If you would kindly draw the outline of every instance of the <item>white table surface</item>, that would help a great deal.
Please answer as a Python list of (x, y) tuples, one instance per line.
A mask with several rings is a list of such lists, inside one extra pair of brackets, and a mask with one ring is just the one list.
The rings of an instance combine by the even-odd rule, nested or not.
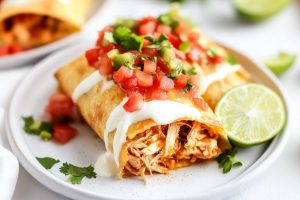
[[(245, 23), (236, 17), (234, 10), (227, 1), (223, 0), (190, 1), (182, 7), (183, 13), (187, 14), (201, 26), (203, 31), (210, 35), (210, 37), (236, 48), (258, 60), (271, 56), (282, 50), (298, 53), (299, 57), (297, 63), (287, 72), (280, 79), (287, 92), (291, 110), (290, 115), (291, 125), (289, 142), (279, 159), (265, 173), (237, 192), (231, 199), (300, 199), (300, 131), (297, 126), (300, 122), (300, 32), (300, 1), (294, 2), (282, 12), (268, 21), (256, 24)], [(40, 184), (34, 179), (20, 166), (20, 173), (13, 200), (34, 200), (49, 200), (51, 199), (62, 200), (67, 198), (53, 192)], [(157, 13), (166, 9), (167, 4), (163, 0), (145, 1), (131, 0), (124, 3), (120, 3), (116, 4), (110, 16), (105, 16), (106, 20), (110, 21), (117, 16), (140, 16), (153, 13)], [(7, 109), (14, 89), (30, 70), (34, 65), (12, 69), (0, 70), (0, 106)], [(4, 132), (3, 122), (0, 122), (0, 133), (5, 147), (10, 148)]]

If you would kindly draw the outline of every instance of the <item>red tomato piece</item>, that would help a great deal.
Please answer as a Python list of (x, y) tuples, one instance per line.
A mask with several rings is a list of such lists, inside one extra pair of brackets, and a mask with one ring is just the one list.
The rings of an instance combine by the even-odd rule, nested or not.
[(93, 65), (98, 61), (99, 57), (99, 49), (97, 48), (88, 50), (85, 52), (85, 56), (89, 65), (91, 66), (95, 66)]
[(169, 69), (166, 63), (160, 58), (158, 58), (157, 63), (157, 71), (161, 71), (165, 73), (166, 73), (170, 70)]
[(153, 16), (149, 16), (144, 18), (138, 23), (141, 25), (145, 24), (149, 22), (153, 22), (157, 24), (158, 23), (156, 19), (157, 18), (151, 17)]
[(174, 88), (174, 81), (166, 76), (165, 76), (161, 78), (159, 88), (165, 91), (168, 91)]
[(142, 95), (140, 93), (136, 92), (135, 93), (131, 93), (129, 96), (129, 97), (128, 101), (124, 104), (123, 108), (128, 112), (133, 112), (141, 109), (144, 103), (144, 99)]
[(138, 86), (146, 88), (147, 87), (151, 87), (153, 84), (153, 76), (141, 71), (137, 70), (135, 70), (134, 73), (135, 77), (137, 78)]
[(182, 60), (185, 60), (186, 58), (185, 54), (181, 51), (180, 50), (176, 50), (175, 53), (176, 57)]
[(121, 85), (123, 89), (128, 90), (132, 89), (136, 87), (137, 87), (138, 83), (137, 78), (135, 77), (131, 77), (133, 78), (130, 78), (122, 82)]
[(144, 56), (151, 57), (158, 56), (158, 53), (159, 49), (155, 48), (146, 48), (146, 47), (142, 49), (142, 52)]
[(172, 31), (171, 27), (166, 25), (161, 24), (160, 23), (157, 27), (156, 31), (159, 33), (166, 34), (166, 35), (171, 33)]
[(154, 32), (156, 28), (156, 23), (151, 21), (149, 22), (148, 22), (145, 24), (140, 25), (138, 29), (139, 34), (142, 35), (152, 35)]
[(116, 82), (120, 83), (132, 77), (133, 75), (133, 71), (130, 69), (124, 66), (122, 66), (113, 74), (113, 78)]
[(225, 59), (221, 56), (217, 55), (217, 56), (210, 58), (211, 62), (214, 64), (218, 64), (223, 62), (224, 60)]
[(101, 31), (98, 33), (98, 38), (96, 42), (96, 46), (100, 47), (101, 46), (102, 46), (103, 41), (104, 37), (104, 33), (107, 32), (111, 32), (115, 29), (112, 28), (114, 27), (108, 26), (106, 27)]
[(193, 43), (198, 43), (200, 37), (199, 33), (194, 32), (190, 32), (188, 35), (189, 42), (190, 41)]
[(192, 47), (192, 49), (186, 54), (188, 59), (193, 62), (196, 61), (200, 60), (201, 56), (202, 58), (202, 53), (198, 48), (194, 47)]
[(209, 110), (208, 109), (208, 104), (201, 98), (193, 98), (193, 100), (196, 106), (202, 110), (205, 111)]
[(184, 88), (187, 84), (187, 82), (189, 78), (189, 76), (181, 74), (182, 75), (180, 75), (174, 80), (175, 82), (175, 87), (179, 89), (180, 89)]
[(51, 115), (51, 120), (55, 122), (60, 122), (65, 120), (72, 119), (74, 116), (74, 104), (72, 100), (69, 96), (59, 93), (57, 93), (50, 96), (48, 103), (48, 104), (45, 109), (45, 112)]
[(177, 50), (181, 42), (179, 38), (180, 37), (175, 36), (177, 35), (171, 34), (167, 34), (168, 37), (171, 44), (172, 44)]
[(66, 124), (62, 125), (55, 125), (54, 128), (53, 137), (54, 141), (61, 144), (65, 144), (70, 141), (70, 140), (76, 136), (77, 130), (74, 128), (68, 125), (64, 125)]
[(144, 67), (143, 71), (146, 73), (150, 74), (155, 73), (156, 69), (156, 62), (149, 60), (145, 60), (144, 63)]
[(10, 54), (9, 47), (8, 45), (3, 45), (5, 46), (0, 46), (0, 56), (9, 55)]
[(106, 55), (104, 55), (101, 59), (99, 63), (99, 70), (100, 74), (106, 76), (104, 75), (108, 75), (112, 73), (113, 72), (112, 63), (111, 59)]
[(154, 89), (156, 90), (152, 90), (150, 93), (150, 99), (153, 100), (164, 100), (168, 99), (168, 97), (166, 91), (159, 89)]

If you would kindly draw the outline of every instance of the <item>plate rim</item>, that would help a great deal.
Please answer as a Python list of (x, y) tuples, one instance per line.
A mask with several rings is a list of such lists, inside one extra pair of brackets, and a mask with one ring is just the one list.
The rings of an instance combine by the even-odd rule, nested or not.
[[(14, 133), (11, 124), (13, 119), (14, 103), (21, 92), (26, 85), (22, 84), (33, 78), (34, 74), (48, 67), (45, 63), (49, 62), (58, 58), (73, 50), (80, 47), (84, 44), (80, 43), (63, 49), (52, 54), (39, 62), (28, 74), (16, 89), (12, 97), (8, 110), (6, 120), (6, 133), (13, 151), (15, 153), (23, 167), (37, 180), (46, 187), (64, 196), (75, 198), (93, 199), (97, 198), (116, 199), (113, 195), (103, 194), (92, 192), (86, 189), (76, 187), (58, 178), (37, 164), (36, 160), (33, 161), (31, 152), (22, 152), (18, 139), (14, 137)], [(247, 59), (254, 63), (258, 69), (264, 73), (273, 83), (281, 94), (287, 113), (286, 123), (283, 131), (272, 140), (263, 154), (248, 168), (237, 177), (230, 181), (230, 184), (223, 185), (209, 190), (206, 193), (191, 195), (183, 199), (191, 199), (208, 198), (210, 199), (221, 195), (228, 195), (232, 194), (234, 189), (239, 188), (253, 180), (274, 162), (279, 156), (287, 142), (289, 135), (290, 120), (289, 117), (289, 100), (279, 81), (275, 76), (258, 62), (246, 55), (241, 51), (237, 52), (242, 55)], [(221, 45), (230, 50), (234, 50), (226, 45)], [(124, 199), (126, 198), (116, 198), (118, 199)], [(63, 187), (59, 188), (59, 186), (65, 186)]]

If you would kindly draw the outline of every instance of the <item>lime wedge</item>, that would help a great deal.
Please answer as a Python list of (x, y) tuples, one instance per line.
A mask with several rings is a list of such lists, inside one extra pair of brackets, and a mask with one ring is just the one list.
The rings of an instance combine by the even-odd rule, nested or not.
[(272, 16), (278, 12), (286, 6), (290, 1), (291, 0), (232, 0), (233, 3), (238, 12), (246, 19), (250, 21), (259, 21), (263, 20)]
[(283, 73), (289, 69), (294, 63), (296, 59), (296, 54), (289, 54), (284, 52), (280, 52), (276, 57), (268, 59), (264, 61), (265, 65), (276, 75), (279, 75)]
[(264, 86), (257, 84), (244, 84), (246, 85), (237, 86), (226, 93), (219, 102), (215, 110), (216, 115), (222, 122), (231, 142), (238, 146), (245, 147), (251, 146), (265, 142), (271, 139), (283, 129), (286, 119), (286, 113), (284, 104), (280, 97), (272, 90)]

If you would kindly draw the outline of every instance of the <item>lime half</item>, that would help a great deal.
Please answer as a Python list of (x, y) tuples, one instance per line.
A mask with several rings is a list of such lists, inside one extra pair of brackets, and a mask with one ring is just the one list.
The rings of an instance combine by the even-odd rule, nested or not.
[(250, 21), (258, 21), (263, 20), (272, 16), (278, 12), (286, 6), (290, 1), (291, 0), (232, 0), (233, 3), (238, 12), (246, 19)]
[(219, 102), (215, 110), (216, 115), (222, 122), (230, 140), (238, 146), (244, 147), (251, 146), (265, 142), (271, 139), (282, 130), (285, 124), (286, 116), (285, 107), (280, 97), (272, 90), (264, 86), (257, 84), (245, 84), (232, 89), (225, 94)]
[(289, 54), (284, 52), (280, 52), (277, 56), (273, 58), (267, 59), (264, 61), (265, 65), (276, 75), (279, 75), (283, 73), (289, 69), (294, 63), (296, 59), (296, 54)]

